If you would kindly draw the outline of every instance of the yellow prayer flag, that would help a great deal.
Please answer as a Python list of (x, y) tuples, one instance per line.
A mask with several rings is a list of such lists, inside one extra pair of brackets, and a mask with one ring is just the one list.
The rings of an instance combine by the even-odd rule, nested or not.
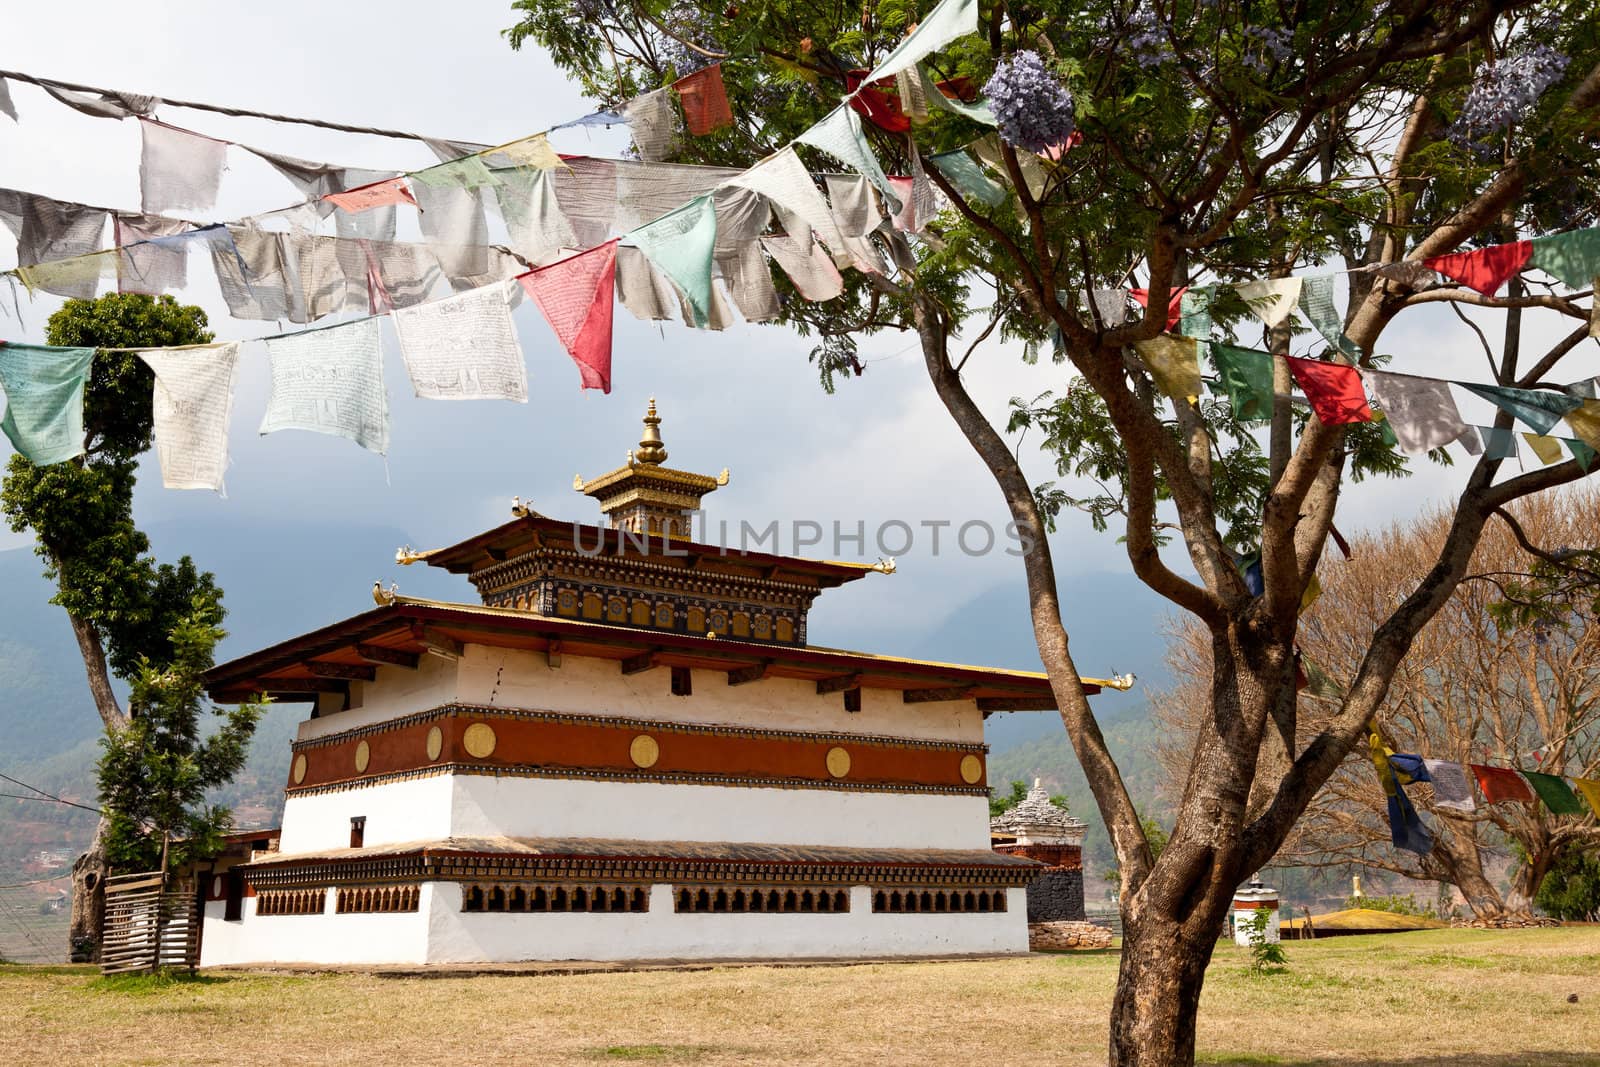
[(1529, 433), (1523, 433), (1522, 435), (1544, 465), (1549, 465), (1560, 462), (1563, 456), (1560, 444), (1556, 438)]
[(1600, 780), (1581, 778), (1572, 778), (1572, 782), (1598, 817), (1600, 817)]
[(1321, 595), (1323, 591), (1317, 576), (1314, 571), (1303, 593), (1298, 613), (1302, 614), (1312, 606)]
[(1201, 379), (1197, 353), (1197, 343), (1194, 339), (1169, 335), (1160, 335), (1154, 338), (1136, 342), (1135, 347), (1149, 372), (1162, 392), (1176, 400), (1194, 401), (1200, 395)]
[(1580, 408), (1567, 413), (1564, 418), (1577, 437), (1594, 448), (1600, 449), (1600, 400), (1585, 400)]
[(549, 143), (545, 133), (538, 133), (480, 153), (485, 157), (496, 156), (505, 158), (517, 166), (545, 170), (562, 165), (559, 156)]

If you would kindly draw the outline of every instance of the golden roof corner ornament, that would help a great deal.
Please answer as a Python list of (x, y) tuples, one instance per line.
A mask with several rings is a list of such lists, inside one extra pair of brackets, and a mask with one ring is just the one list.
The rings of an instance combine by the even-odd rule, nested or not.
[(575, 473), (572, 485), (573, 490), (581, 492), (583, 489), (583, 480), (581, 474)]
[(408, 544), (396, 550), (395, 563), (402, 566), (408, 566), (417, 562), (424, 561), (429, 553), (415, 551)]
[(511, 514), (515, 517), (521, 518), (538, 514), (521, 501), (520, 494), (512, 497), (511, 506)]
[(873, 564), (870, 569), (874, 571), (888, 575), (896, 573), (897, 568), (895, 559), (892, 557), (880, 557), (877, 563)]
[(391, 583), (387, 590), (383, 589), (381, 581), (374, 581), (372, 592), (374, 602), (381, 606), (392, 605), (398, 598), (398, 588), (396, 583)]
[(725, 467), (717, 477), (716, 481), (718, 486), (725, 486), (729, 484), (730, 477), (730, 473), (729, 469)]

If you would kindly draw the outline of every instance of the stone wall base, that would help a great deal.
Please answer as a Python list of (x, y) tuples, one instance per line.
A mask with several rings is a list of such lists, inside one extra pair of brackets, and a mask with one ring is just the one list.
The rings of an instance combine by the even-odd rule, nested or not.
[(1103, 949), (1111, 947), (1113, 936), (1110, 930), (1092, 923), (1079, 921), (1029, 923), (1029, 946), (1031, 951), (1061, 951), (1083, 949)]

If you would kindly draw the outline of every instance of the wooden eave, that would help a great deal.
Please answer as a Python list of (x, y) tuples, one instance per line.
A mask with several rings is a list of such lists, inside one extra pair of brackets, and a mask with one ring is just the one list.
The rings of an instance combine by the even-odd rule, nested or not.
[[(219, 702), (237, 702), (264, 691), (291, 700), (349, 684), (332, 677), (327, 665), (369, 666), (372, 648), (388, 650), (402, 656), (421, 656), (443, 645), (479, 644), (503, 648), (618, 661), (649, 662), (648, 670), (665, 666), (724, 672), (735, 678), (778, 677), (823, 683), (844, 677), (859, 687), (900, 691), (908, 704), (937, 699), (973, 699), (983, 711), (1054, 709), (1055, 702), (1045, 674), (933, 662), (814, 647), (789, 647), (654, 631), (539, 615), (510, 609), (403, 599), (212, 668), (205, 676), (206, 690)], [(1099, 693), (1101, 685), (1084, 680), (1085, 693)]]
[[(419, 560), (457, 574), (469, 574), (536, 549), (552, 535), (566, 543), (576, 535), (585, 550), (607, 558), (648, 559), (695, 568), (703, 563), (739, 568), (741, 573), (782, 579), (787, 575), (820, 588), (832, 588), (860, 578), (879, 569), (876, 565), (816, 559), (730, 549), (672, 537), (672, 555), (664, 557), (657, 551), (642, 555), (624, 531), (532, 515), (518, 518), (455, 545), (419, 554)], [(661, 535), (651, 535), (649, 545), (661, 546)]]

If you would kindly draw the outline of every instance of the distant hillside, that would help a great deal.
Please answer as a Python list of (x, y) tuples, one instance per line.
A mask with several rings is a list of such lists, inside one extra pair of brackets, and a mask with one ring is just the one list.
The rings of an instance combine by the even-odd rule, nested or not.
[[(1049, 736), (1037, 737), (991, 751), (988, 765), (990, 786), (999, 794), (1008, 791), (1010, 782), (1020, 780), (1030, 784), (1038, 776), (1052, 795), (1065, 795), (1071, 813), (1089, 825), (1085, 840), (1086, 890), (1091, 903), (1103, 890), (1102, 873), (1114, 866), (1114, 858), (1099, 812), (1058, 715), (1038, 714), (1036, 728), (1050, 731)], [(1153, 754), (1157, 728), (1149, 721), (1147, 706), (1140, 700), (1115, 709), (1096, 697), (1101, 726), (1138, 810), (1170, 829), (1172, 820), (1169, 800), (1161, 794), (1164, 784)]]

